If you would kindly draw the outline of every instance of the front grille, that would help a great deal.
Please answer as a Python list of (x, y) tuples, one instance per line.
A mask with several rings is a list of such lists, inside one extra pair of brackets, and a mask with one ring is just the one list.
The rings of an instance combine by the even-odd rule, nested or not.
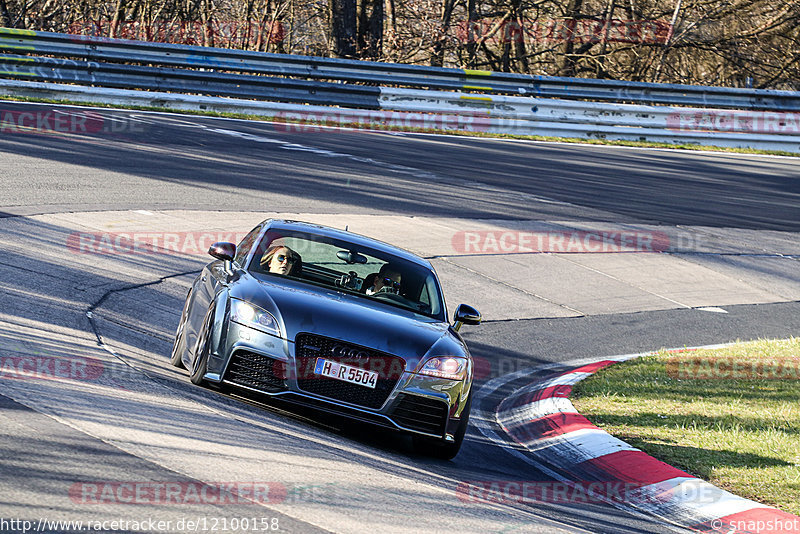
[[(299, 388), (310, 393), (368, 408), (377, 409), (383, 405), (405, 370), (405, 361), (401, 358), (367, 348), (333, 339), (306, 333), (296, 335), (296, 346), (297, 380)], [(376, 387), (372, 388), (314, 374), (314, 365), (319, 357), (359, 368), (378, 372)]]
[(407, 428), (441, 436), (444, 434), (448, 417), (448, 405), (440, 400), (415, 395), (399, 394), (390, 416), (399, 424)]
[(270, 393), (285, 390), (285, 380), (276, 375), (276, 371), (285, 370), (284, 362), (272, 358), (248, 351), (236, 351), (232, 356), (224, 377), (225, 380), (231, 383), (252, 388)]

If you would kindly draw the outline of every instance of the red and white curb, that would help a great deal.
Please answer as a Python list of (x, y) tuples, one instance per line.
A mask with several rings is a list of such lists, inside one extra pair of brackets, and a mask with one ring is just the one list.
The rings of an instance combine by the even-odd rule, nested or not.
[[(577, 412), (569, 399), (574, 384), (609, 365), (653, 353), (642, 353), (603, 358), (599, 361), (581, 365), (541, 382), (531, 384), (517, 390), (499, 404), (496, 414), (497, 422), (514, 441), (535, 455), (543, 463), (551, 465), (577, 482), (619, 482), (634, 491), (626, 491), (622, 501), (615, 495), (615, 504), (631, 507), (637, 511), (658, 516), (673, 524), (701, 532), (722, 532), (728, 534), (800, 533), (800, 517), (735, 495), (656, 459), (601, 430)], [(675, 349), (674, 352), (720, 347), (724, 344), (688, 349)]]

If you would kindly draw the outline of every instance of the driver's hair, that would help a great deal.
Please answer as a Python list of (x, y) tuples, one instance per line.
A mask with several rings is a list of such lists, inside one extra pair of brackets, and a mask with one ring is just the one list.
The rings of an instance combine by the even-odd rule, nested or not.
[(384, 263), (379, 270), (378, 275), (382, 277), (386, 276), (387, 273), (392, 274), (400, 274), (402, 279), (402, 274), (400, 270), (396, 268), (389, 263)]
[(286, 250), (285, 254), (294, 261), (291, 263), (291, 267), (287, 274), (290, 276), (298, 276), (302, 269), (302, 258), (298, 253), (287, 246), (283, 245), (273, 245), (263, 254), (260, 263), (261, 268), (266, 271), (269, 271), (269, 265), (272, 259), (279, 250), (284, 249)]

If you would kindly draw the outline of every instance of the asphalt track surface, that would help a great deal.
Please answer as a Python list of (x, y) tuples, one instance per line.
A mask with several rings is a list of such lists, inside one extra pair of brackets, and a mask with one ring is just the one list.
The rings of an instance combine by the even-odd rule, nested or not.
[[(800, 227), (798, 163), (794, 158), (747, 157), (739, 155), (625, 149), (602, 146), (539, 144), (453, 137), (396, 135), (336, 130), (293, 131), (300, 127), (173, 116), (102, 112), (120, 119), (107, 125), (121, 131), (92, 136), (60, 135), (3, 136), (2, 149), (16, 165), (5, 168), (2, 193), (7, 214), (25, 214), (78, 209), (204, 208), (260, 210), (280, 204), (280, 212), (349, 212), (353, 210), (473, 218), (582, 219), (604, 215), (604, 220), (797, 231)], [(5, 103), (1, 111), (27, 109), (18, 104)]]
[[(0, 211), (7, 218), (49, 213), (121, 210), (198, 210), (386, 214), (485, 219), (583, 220), (789, 231), (800, 231), (800, 163), (796, 159), (696, 153), (329, 130), (296, 132), (276, 125), (144, 113), (102, 111), (114, 131), (90, 135), (17, 133), (0, 137), (0, 156), (3, 162)], [(198, 270), (201, 260), (169, 259), (152, 266), (153, 279), (100, 277), (77, 266), (45, 264), (30, 250), (6, 250), (1, 261), (7, 294), (2, 317), (25, 333), (29, 322), (43, 320), (58, 329), (79, 329), (94, 335), (84, 310), (102, 301), (93, 324), (109, 346), (125, 346), (118, 360), (148, 373), (146, 379), (175, 397), (205, 405), (211, 413), (231, 415), (242, 428), (229, 428), (231, 442), (246, 447), (246, 433), (269, 427), (265, 449), (280, 448), (296, 461), (323, 468), (333, 456), (343, 466), (360, 466), (373, 475), (401, 479), (385, 496), (373, 496), (388, 512), (385, 521), (412, 522), (409, 516), (445, 517), (454, 505), (456, 484), (470, 480), (549, 480), (543, 472), (511, 455), (472, 427), (461, 454), (448, 463), (413, 455), (407, 442), (388, 435), (274, 404), (268, 407), (191, 386), (183, 374), (165, 365), (189, 275), (175, 276)], [(578, 317), (489, 322), (464, 333), (474, 355), (499, 363), (494, 372), (507, 372), (580, 358), (765, 337), (784, 337), (800, 333), (800, 304), (788, 303), (730, 306), (726, 315), (687, 309)], [(59, 391), (16, 388), (0, 398), (4, 431), (0, 433), (0, 516), (22, 518), (131, 517), (131, 507), (120, 503), (90, 509), (58, 496), (78, 480), (199, 480), (192, 472), (173, 467), (196, 461), (189, 452), (173, 450), (169, 462), (155, 462), (121, 444), (78, 429), (14, 399)], [(463, 520), (451, 524), (464, 531), (526, 531), (668, 532), (669, 526), (601, 504), (506, 504), (494, 506), (473, 504)], [(313, 521), (298, 511), (313, 504), (302, 500), (292, 509), (266, 508), (286, 532), (353, 531), (352, 521)], [(356, 496), (359, 472), (337, 481), (349, 493), (320, 494), (313, 505), (342, 501), (356, 512), (363, 496)], [(230, 505), (202, 510), (205, 516), (253, 516), (252, 505)], [(150, 425), (146, 416), (158, 408), (123, 405), (134, 427)], [(185, 509), (156, 504), (147, 508), (148, 516), (166, 518), (186, 513)], [(429, 490), (415, 502), (416, 487), (437, 487), (446, 506), (438, 507)], [(85, 277), (79, 297), (58, 280)], [(37, 111), (41, 106), (4, 103), (2, 110)], [(399, 503), (415, 503), (411, 509), (392, 509)], [(90, 412), (82, 418), (100, 426)], [(214, 435), (214, 443), (221, 447), (227, 442)], [(237, 468), (246, 473), (246, 455)], [(199, 436), (211, 431), (197, 425)]]

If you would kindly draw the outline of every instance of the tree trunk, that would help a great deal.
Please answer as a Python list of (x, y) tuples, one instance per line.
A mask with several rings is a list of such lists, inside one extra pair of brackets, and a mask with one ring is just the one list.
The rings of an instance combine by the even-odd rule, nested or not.
[(561, 28), (562, 36), (565, 41), (561, 46), (556, 61), (556, 67), (557, 75), (569, 77), (574, 76), (576, 71), (576, 62), (573, 56), (574, 48), (574, 36), (577, 17), (579, 16), (582, 6), (582, 0), (569, 0), (567, 6), (565, 14), (565, 22), (568, 28)]
[(367, 59), (376, 60), (380, 58), (382, 53), (383, 38), (384, 0), (362, 0), (361, 2), (358, 20), (358, 54), (361, 59)]
[(201, 0), (201, 19), (203, 30), (203, 46), (211, 47), (215, 46), (215, 43), (213, 31), (213, 17), (211, 0)]
[(5, 0), (0, 0), (0, 24), (4, 27), (13, 27), (13, 23), (10, 16), (7, 5)]
[(595, 78), (606, 78), (606, 73), (604, 67), (609, 33), (612, 22), (614, 10), (615, 10), (615, 0), (609, 0), (604, 17), (604, 22), (603, 33), (600, 52), (597, 61)]
[(450, 26), (455, 0), (444, 0), (440, 26), (434, 42), (433, 51), (431, 57), (431, 66), (442, 67), (444, 62), (444, 54), (446, 43), (446, 34)]
[[(510, 33), (513, 40), (515, 51), (515, 59), (520, 63), (522, 68), (521, 72), (526, 73), (529, 72), (529, 64), (527, 58), (527, 53), (525, 41), (526, 31), (524, 7), (521, 0), (515, 0), (512, 2), (514, 9), (514, 13), (512, 19), (515, 25)], [(519, 69), (515, 63), (513, 70), (520, 73)]]
[(477, 42), (479, 32), (477, 31), (478, 19), (476, 0), (467, 0), (468, 19), (466, 33), (466, 49), (467, 53), (466, 66), (469, 68), (474, 68), (476, 61), (478, 47)]
[(357, 30), (356, 0), (330, 0), (331, 20), (331, 32), (333, 44), (333, 53), (336, 57), (345, 58), (356, 58)]
[(119, 24), (124, 21), (125, 16), (126, 2), (125, 0), (118, 0), (111, 25), (109, 29), (109, 37), (113, 38), (117, 36)]

